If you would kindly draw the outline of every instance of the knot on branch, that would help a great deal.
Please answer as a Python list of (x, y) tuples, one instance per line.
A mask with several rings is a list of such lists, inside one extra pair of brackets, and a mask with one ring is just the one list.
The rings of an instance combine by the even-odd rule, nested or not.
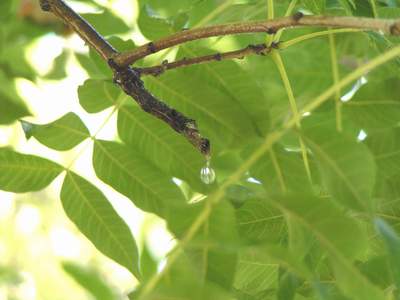
[(390, 26), (390, 34), (395, 35), (400, 35), (400, 22), (396, 22)]
[(247, 47), (247, 48), (255, 53), (255, 54), (260, 55), (264, 55), (269, 52), (270, 49), (269, 48), (266, 44), (258, 44), (254, 45), (252, 44)]
[(49, 0), (40, 0), (40, 6), (43, 11), (49, 11), (51, 10), (51, 6), (49, 2), (47, 1)]
[(298, 22), (304, 15), (302, 12), (296, 12), (292, 17), (294, 21)]

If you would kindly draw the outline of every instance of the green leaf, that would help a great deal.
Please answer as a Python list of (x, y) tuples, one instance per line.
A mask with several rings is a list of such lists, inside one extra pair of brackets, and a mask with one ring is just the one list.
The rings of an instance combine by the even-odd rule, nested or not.
[(44, 77), (47, 79), (54, 80), (59, 80), (64, 78), (67, 76), (66, 69), (66, 64), (68, 60), (69, 54), (65, 49), (60, 55), (55, 58), (52, 68)]
[(2, 108), (0, 112), (0, 125), (9, 124), (22, 117), (30, 115), (30, 113), (24, 101), (20, 97), (16, 88), (14, 80), (8, 76), (10, 74), (7, 74), (0, 69), (0, 82), (2, 83), (0, 86), (0, 105)]
[(398, 290), (400, 287), (400, 238), (394, 230), (383, 220), (379, 218), (375, 218), (375, 225), (378, 232), (384, 241), (387, 250), (389, 261), (390, 268), (392, 272), (394, 282)]
[(119, 299), (115, 293), (109, 285), (101, 278), (99, 273), (95, 270), (91, 268), (85, 267), (73, 262), (63, 262), (62, 267), (67, 274), (71, 276), (74, 280), (94, 297), (94, 299), (101, 300), (115, 300)]
[(400, 125), (400, 88), (398, 84), (398, 78), (393, 78), (378, 82), (375, 81), (369, 82), (361, 87), (350, 101), (343, 103), (344, 111), (351, 119), (359, 124), (362, 128), (368, 132), (370, 131), (394, 127)]
[(206, 186), (200, 181), (200, 170), (205, 164), (205, 159), (200, 153), (179, 134), (174, 131), (165, 123), (145, 112), (136, 106), (123, 106), (119, 109), (118, 118), (118, 132), (120, 137), (125, 143), (134, 148), (149, 160), (166, 173), (183, 180), (187, 182), (195, 189), (201, 191), (206, 191)]
[(367, 137), (366, 143), (373, 154), (378, 168), (379, 174), (380, 179), (389, 179), (400, 173), (400, 128), (394, 128), (392, 129), (375, 132)]
[(199, 270), (193, 266), (188, 258), (182, 255), (169, 270), (168, 276), (163, 276), (156, 287), (152, 289), (145, 295), (140, 295), (140, 285), (134, 294), (130, 294), (130, 299), (156, 300), (157, 299), (161, 300), (168, 299), (191, 300), (202, 300), (206, 299), (219, 300), (230, 300), (233, 298), (228, 294), (229, 293), (218, 286), (205, 280), (200, 280), (199, 275)]
[(63, 206), (66, 213), (69, 218), (79, 229), (95, 246), (101, 252), (126, 268), (135, 276), (140, 280), (138, 252), (135, 241), (127, 225), (115, 211), (102, 192), (89, 182), (73, 172), (68, 172), (65, 178), (60, 195)]
[(255, 295), (264, 290), (277, 288), (279, 265), (269, 257), (266, 251), (261, 247), (249, 247), (243, 249), (239, 252), (239, 256), (237, 269), (235, 277), (234, 287), (248, 294)]
[(21, 101), (14, 100), (14, 99), (0, 92), (0, 107), (2, 107), (1, 111), (0, 112), (0, 125), (9, 124), (17, 120), (22, 117), (30, 115), (30, 114), (25, 104)]
[(284, 212), (290, 215), (301, 223), (312, 232), (325, 250), (328, 253), (335, 271), (337, 283), (344, 293), (352, 299), (376, 299), (381, 300), (385, 299), (383, 292), (371, 283), (367, 279), (352, 263), (353, 259), (365, 252), (367, 243), (367, 236), (356, 221), (345, 214), (334, 202), (329, 199), (318, 198), (310, 195), (287, 195), (273, 197), (270, 202)]
[(279, 273), (281, 273), (279, 277), (279, 287), (277, 293), (277, 299), (280, 300), (292, 300), (294, 299), (296, 294), (296, 290), (298, 289), (301, 284), (297, 276), (287, 271), (282, 271)]
[[(233, 282), (237, 260), (237, 248), (239, 245), (239, 240), (236, 225), (236, 219), (234, 209), (228, 201), (224, 201), (212, 206), (212, 210), (203, 228), (197, 232), (195, 236), (186, 247), (188, 251), (188, 256), (193, 260), (194, 264), (201, 272), (201, 276), (205, 277), (211, 282), (215, 283), (229, 290)], [(183, 238), (192, 225), (207, 208), (207, 206), (211, 206), (210, 199), (205, 199), (204, 201), (183, 206), (174, 210), (174, 212), (167, 220), (169, 230), (178, 238)]]
[(94, 147), (93, 162), (94, 168), (98, 177), (103, 181), (133, 201), (135, 205), (145, 211), (152, 212), (160, 216), (165, 218), (173, 214), (174, 209), (185, 204), (185, 200), (181, 192), (176, 185), (172, 182), (172, 178), (162, 173), (163, 172), (130, 147), (117, 143), (97, 140)]
[[(236, 63), (232, 61), (222, 61), (214, 64), (202, 64), (184, 68), (182, 72), (191, 77), (195, 76), (212, 87), (220, 91), (231, 101), (240, 107), (242, 114), (252, 122), (253, 129), (259, 136), (264, 136), (268, 133), (270, 126), (270, 116), (267, 96), (263, 94), (261, 87), (256, 80), (251, 80), (252, 73), (242, 68)], [(178, 57), (190, 56), (191, 57), (215, 53), (215, 50), (212, 50), (185, 46), (180, 49)]]
[[(240, 147), (242, 141), (251, 138), (255, 136), (255, 132), (250, 119), (245, 116), (240, 106), (219, 90), (208, 85), (202, 80), (193, 76), (186, 76), (182, 72), (176, 71), (171, 71), (158, 78), (150, 77), (146, 77), (146, 87), (160, 99), (166, 102), (179, 111), (183, 112), (189, 117), (195, 119), (203, 135), (209, 137), (212, 144), (213, 152), (216, 153), (223, 147)], [(203, 88), (199, 89), (200, 85)]]
[(3, 0), (0, 4), (0, 20), (4, 20), (11, 12), (11, 9), (13, 1), (11, 0)]
[(155, 15), (155, 13), (147, 3), (140, 11), (138, 21), (138, 25), (141, 32), (147, 39), (152, 40), (156, 40), (169, 35), (173, 33), (172, 23), (167, 20)]
[(37, 191), (42, 189), (49, 185), (63, 170), (61, 166), (49, 160), (33, 155), (27, 155), (12, 151), (11, 149), (5, 148), (0, 148), (0, 189), (16, 193), (22, 193), (32, 191)]
[(285, 220), (282, 213), (262, 199), (249, 199), (236, 212), (238, 226), (241, 237), (254, 242), (276, 241), (280, 239), (283, 239), (286, 231)]
[(158, 266), (157, 262), (152, 256), (148, 247), (146, 243), (145, 242), (141, 252), (140, 261), (140, 269), (143, 279), (143, 280), (147, 281), (148, 280), (157, 273), (157, 266)]
[(106, 10), (101, 13), (92, 13), (82, 14), (82, 17), (88, 21), (101, 35), (105, 36), (122, 33), (125, 33), (130, 30), (130, 29), (123, 20), (108, 10)]
[[(277, 145), (275, 146), (252, 166), (250, 170), (251, 175), (262, 182), (267, 192), (271, 194), (288, 191), (309, 192), (312, 188), (306, 172), (303, 160), (299, 152), (289, 151), (285, 150), (284, 148)], [(242, 152), (242, 157), (246, 157), (260, 145), (260, 143), (255, 143), (248, 146), (246, 150)]]
[(87, 79), (78, 89), (78, 93), (79, 101), (81, 105), (87, 112), (92, 113), (96, 113), (101, 111), (112, 106), (117, 102), (118, 98), (121, 94), (121, 90), (116, 87), (111, 81), (105, 80), (101, 80)]
[(75, 113), (70, 112), (63, 116), (59, 119), (49, 124), (41, 125), (30, 123), (25, 121), (21, 121), (21, 124), (27, 139), (33, 136), (42, 144), (50, 148), (60, 151), (68, 150), (74, 147), (90, 136), (90, 133), (83, 122), (81, 120)]
[(322, 180), (325, 189), (340, 203), (350, 208), (358, 210), (372, 210), (376, 207), (374, 201), (371, 196), (375, 181), (375, 165), (372, 154), (364, 144), (360, 143), (345, 135), (337, 133), (330, 125), (326, 126), (313, 126), (310, 122), (310, 127), (304, 130), (303, 140), (314, 154)]
[(326, 1), (324, 0), (303, 0), (301, 1), (305, 7), (315, 14), (321, 14), (323, 13), (325, 9)]

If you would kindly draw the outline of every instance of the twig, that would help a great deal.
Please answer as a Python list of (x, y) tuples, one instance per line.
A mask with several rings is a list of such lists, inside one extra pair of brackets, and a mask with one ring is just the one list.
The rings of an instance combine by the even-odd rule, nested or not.
[(40, 0), (40, 5), (42, 10), (46, 11), (51, 12), (61, 19), (77, 33), (87, 44), (98, 52), (103, 59), (107, 60), (119, 52), (111, 46), (91, 25), (73, 10), (62, 0)]
[(87, 44), (98, 52), (104, 60), (106, 60), (114, 73), (114, 82), (120, 86), (126, 94), (130, 95), (140, 106), (143, 110), (162, 120), (168, 124), (176, 131), (181, 134), (202, 153), (207, 156), (210, 155), (210, 143), (208, 139), (201, 137), (195, 121), (187, 117), (156, 98), (145, 88), (138, 72), (129, 66), (121, 67), (114, 62), (113, 56), (119, 54), (95, 29), (80, 16), (76, 13), (62, 0), (40, 0), (40, 4), (43, 10), (51, 12), (60, 18), (76, 32)]
[(278, 44), (273, 43), (269, 48), (264, 44), (250, 45), (244, 48), (237, 50), (233, 51), (202, 56), (191, 58), (185, 58), (170, 63), (167, 61), (165, 61), (160, 65), (150, 67), (134, 68), (142, 75), (148, 75), (157, 76), (168, 70), (184, 67), (196, 64), (200, 64), (215, 61), (219, 61), (231, 59), (242, 59), (246, 56), (253, 55), (265, 55), (271, 51), (271, 48), (278, 48)]
[(210, 37), (249, 33), (263, 33), (274, 34), (278, 30), (283, 28), (309, 26), (313, 27), (322, 26), (321, 27), (367, 29), (377, 31), (381, 31), (387, 34), (400, 35), (400, 20), (395, 20), (377, 19), (358, 17), (322, 16), (303, 16), (300, 12), (292, 16), (271, 20), (236, 23), (199, 28), (182, 31), (156, 41), (148, 43), (133, 50), (114, 55), (114, 60), (118, 65), (123, 66), (129, 65), (140, 59), (164, 49), (168, 48), (191, 41)]

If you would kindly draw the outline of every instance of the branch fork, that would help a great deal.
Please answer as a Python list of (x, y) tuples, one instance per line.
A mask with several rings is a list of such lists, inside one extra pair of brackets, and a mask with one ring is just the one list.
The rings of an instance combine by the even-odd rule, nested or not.
[(62, 0), (39, 0), (42, 10), (50, 12), (60, 18), (68, 25), (92, 48), (106, 61), (114, 73), (114, 82), (119, 85), (122, 90), (136, 101), (143, 110), (164, 121), (173, 129), (182, 135), (203, 154), (207, 157), (210, 155), (210, 143), (208, 139), (201, 136), (195, 121), (191, 119), (154, 97), (144, 86), (141, 75), (148, 75), (158, 76), (168, 70), (191, 65), (215, 61), (220, 61), (228, 59), (242, 59), (248, 55), (266, 55), (273, 49), (279, 49), (279, 43), (273, 43), (269, 46), (264, 44), (250, 45), (242, 49), (192, 58), (186, 58), (173, 62), (163, 61), (161, 65), (144, 68), (137, 68), (129, 66), (136, 61), (159, 51), (191, 41), (211, 37), (251, 33), (260, 33), (275, 34), (279, 29), (305, 26), (314, 27), (350, 28), (377, 31), (392, 35), (400, 35), (400, 19), (392, 20), (351, 17), (325, 16), (305, 16), (301, 13), (296, 13), (292, 16), (269, 20), (218, 25), (181, 31), (159, 40), (150, 42), (133, 50), (120, 53), (99, 34), (93, 27)]

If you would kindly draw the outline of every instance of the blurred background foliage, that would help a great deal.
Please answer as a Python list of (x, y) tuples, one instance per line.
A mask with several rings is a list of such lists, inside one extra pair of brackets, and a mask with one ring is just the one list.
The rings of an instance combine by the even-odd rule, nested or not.
[[(238, 182), (227, 189), (225, 202), (216, 207), (209, 224), (210, 237), (196, 236), (189, 257), (197, 263), (201, 255), (199, 245), (212, 245), (206, 272), (205, 290), (183, 256), (170, 272), (177, 280), (170, 283), (166, 278), (148, 299), (163, 299), (167, 295), (191, 299), (232, 299), (225, 290), (233, 291), (234, 299), (350, 299), (342, 294), (361, 295), (359, 299), (380, 299), (376, 286), (385, 291), (389, 300), (399, 282), (395, 276), (399, 270), (398, 208), (400, 168), (397, 150), (399, 143), (399, 58), (360, 79), (356, 85), (350, 85), (342, 92), (345, 139), (335, 131), (334, 105), (326, 103), (303, 122), (304, 134), (308, 146), (314, 153), (323, 152), (310, 160), (313, 185), (308, 180), (301, 157), (296, 132), (291, 132), (279, 141), (270, 154), (255, 164)], [(123, 149), (104, 142), (95, 143), (94, 166), (97, 176), (92, 167), (92, 154), (83, 140), (96, 132), (96, 139), (121, 140), (169, 178), (176, 177), (185, 199), (196, 202), (218, 187), (262, 142), (261, 138), (289, 119), (291, 111), (278, 69), (269, 57), (249, 57), (242, 61), (190, 67), (145, 80), (146, 86), (156, 95), (196, 119), (203, 133), (211, 139), (213, 147), (213, 163), (219, 182), (209, 188), (201, 182), (198, 171), (204, 163), (203, 158), (166, 127), (129, 104), (108, 119), (113, 106), (126, 98), (112, 83), (111, 73), (103, 61), (64, 25), (50, 14), (42, 13), (36, 0), (0, 0), (0, 146), (48, 158), (89, 179), (104, 193), (132, 231), (139, 248), (141, 276), (145, 282), (165, 264), (165, 256), (176, 242), (161, 218), (138, 209), (122, 194), (136, 200), (136, 206), (166, 218), (170, 231), (179, 238), (198, 212), (205, 208), (202, 200), (188, 211), (176, 212), (181, 217), (174, 219), (133, 195), (120, 181), (107, 177), (107, 169), (99, 162), (104, 161), (105, 149), (113, 153), (123, 153)], [(59, 200), (62, 178), (57, 178), (51, 186), (41, 191), (18, 194), (0, 192), (0, 299), (124, 299), (139, 282), (126, 270), (98, 252), (67, 217)], [(126, 50), (185, 28), (247, 20), (259, 20), (267, 18), (267, 0), (80, 0), (68, 2), (119, 50)], [(282, 53), (298, 106), (302, 107), (333, 84), (330, 46), (327, 36), (286, 48)], [(339, 70), (341, 78), (360, 65), (399, 43), (399, 38), (386, 37), (376, 33), (335, 34)], [(297, 3), (296, 10), (318, 14), (393, 17), (400, 17), (400, 1), (302, 0)], [(151, 65), (164, 60), (238, 48), (266, 41), (264, 33), (197, 41), (150, 56), (138, 64)], [(312, 192), (335, 200), (321, 203), (317, 198), (299, 196), (301, 208), (292, 197), (281, 198), (275, 207), (261, 200), (269, 195), (281, 192), (284, 177), (284, 188), (302, 195)], [(56, 120), (63, 125), (74, 126), (79, 136), (52, 134), (49, 124)], [(351, 262), (356, 261), (354, 269), (337, 263), (337, 270), (328, 262), (333, 256), (329, 244)], [(283, 32), (283, 42), (321, 29), (297, 29)], [(323, 154), (334, 160), (350, 184), (338, 181)], [(284, 15), (290, 1), (274, 1), (275, 15)], [(165, 138), (176, 148), (170, 154), (161, 141)], [(375, 217), (383, 217), (373, 224), (364, 211), (373, 211)], [(359, 282), (359, 274), (373, 282), (373, 286)], [(302, 216), (302, 225), (289, 218), (290, 214)], [(142, 129), (143, 124), (152, 130), (152, 137)], [(313, 281), (312, 271), (319, 272), (319, 280)], [(290, 245), (290, 249), (274, 248), (278, 244)], [(345, 284), (355, 275), (352, 288)], [(281, 173), (276, 172), (276, 164), (281, 165)], [(389, 272), (388, 262), (395, 266)], [(288, 241), (288, 231), (294, 239)], [(316, 242), (321, 235), (325, 240)], [(311, 215), (316, 209), (318, 217)]]

